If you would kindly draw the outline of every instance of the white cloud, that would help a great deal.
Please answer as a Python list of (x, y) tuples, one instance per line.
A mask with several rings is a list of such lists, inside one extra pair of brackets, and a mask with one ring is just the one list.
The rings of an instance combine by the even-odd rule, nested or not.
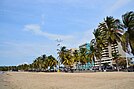
[(30, 25), (25, 25), (24, 30), (28, 31), (32, 31), (39, 34), (41, 32), (40, 27), (38, 24), (28, 24)]
[(41, 26), (37, 24), (27, 24), (29, 25), (25, 25), (24, 28), (26, 31), (29, 31), (34, 33), (35, 34), (42, 36), (44, 36), (52, 40), (60, 39), (64, 41), (60, 43), (62, 44), (60, 45), (64, 45), (70, 48), (72, 47), (75, 48), (73, 47), (78, 47), (79, 45), (92, 41), (90, 40), (94, 38), (93, 35), (92, 31), (94, 31), (92, 29), (84, 31), (85, 32), (78, 32), (74, 34), (75, 33), (73, 33), (69, 35), (61, 35), (48, 33), (41, 30)]
[(34, 33), (38, 35), (44, 36), (52, 40), (60, 39), (65, 40), (73, 39), (73, 36), (69, 35), (65, 35), (53, 34), (45, 32), (41, 30), (41, 26), (37, 24), (29, 24), (24, 26), (24, 30), (33, 32)]

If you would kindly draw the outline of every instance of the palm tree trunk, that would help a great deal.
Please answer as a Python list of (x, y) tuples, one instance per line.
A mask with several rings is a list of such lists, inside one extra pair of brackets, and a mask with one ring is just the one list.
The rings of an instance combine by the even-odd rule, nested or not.
[(101, 59), (99, 59), (99, 71), (103, 71), (101, 69)]
[(111, 57), (112, 58), (111, 62), (112, 70), (114, 69), (113, 64), (112, 52), (112, 50), (111, 43), (108, 44), (109, 57)]
[[(119, 71), (118, 60), (118, 58), (114, 59), (116, 60), (116, 68), (119, 73)], [(117, 54), (115, 45), (113, 43), (114, 47), (114, 51), (116, 55)]]
[(119, 71), (118, 60), (116, 58), (116, 68), (119, 73)]

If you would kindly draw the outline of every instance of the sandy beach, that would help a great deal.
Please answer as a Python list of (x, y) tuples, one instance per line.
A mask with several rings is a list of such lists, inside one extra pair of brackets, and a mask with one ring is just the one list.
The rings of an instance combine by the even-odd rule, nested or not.
[(118, 72), (110, 73), (105, 72), (91, 73), (38, 73), (20, 72), (6, 72), (8, 73), (0, 74), (0, 89), (134, 89), (134, 73), (121, 72), (117, 73)]

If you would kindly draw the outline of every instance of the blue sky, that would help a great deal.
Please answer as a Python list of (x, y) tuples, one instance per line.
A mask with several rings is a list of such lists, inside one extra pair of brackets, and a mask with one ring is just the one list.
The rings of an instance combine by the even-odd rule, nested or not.
[(69, 48), (78, 48), (78, 46), (84, 43), (89, 42), (93, 38), (93, 34), (92, 33), (99, 23), (103, 21), (104, 17), (109, 16), (114, 16), (112, 17), (121, 19), (121, 15), (128, 11), (133, 11), (134, 9), (134, 1), (132, 0), (0, 0), (0, 66), (3, 65), (17, 65), (25, 62), (30, 63), (37, 57), (43, 54), (58, 56), (56, 54), (57, 44), (56, 39), (62, 39), (61, 45), (65, 45)]

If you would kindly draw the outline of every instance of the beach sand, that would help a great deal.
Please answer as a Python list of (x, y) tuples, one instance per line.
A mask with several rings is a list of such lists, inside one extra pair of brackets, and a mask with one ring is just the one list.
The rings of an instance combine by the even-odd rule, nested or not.
[(11, 86), (10, 81), (6, 78), (9, 77), (9, 74), (4, 74), (0, 73), (0, 89), (12, 89)]
[(46, 73), (38, 72), (40, 73), (35, 72), (29, 73), (31, 72), (6, 72), (8, 73), (0, 74), (0, 89), (134, 89), (134, 73), (124, 72), (118, 72), (120, 73), (114, 72), (105, 72), (87, 73)]

